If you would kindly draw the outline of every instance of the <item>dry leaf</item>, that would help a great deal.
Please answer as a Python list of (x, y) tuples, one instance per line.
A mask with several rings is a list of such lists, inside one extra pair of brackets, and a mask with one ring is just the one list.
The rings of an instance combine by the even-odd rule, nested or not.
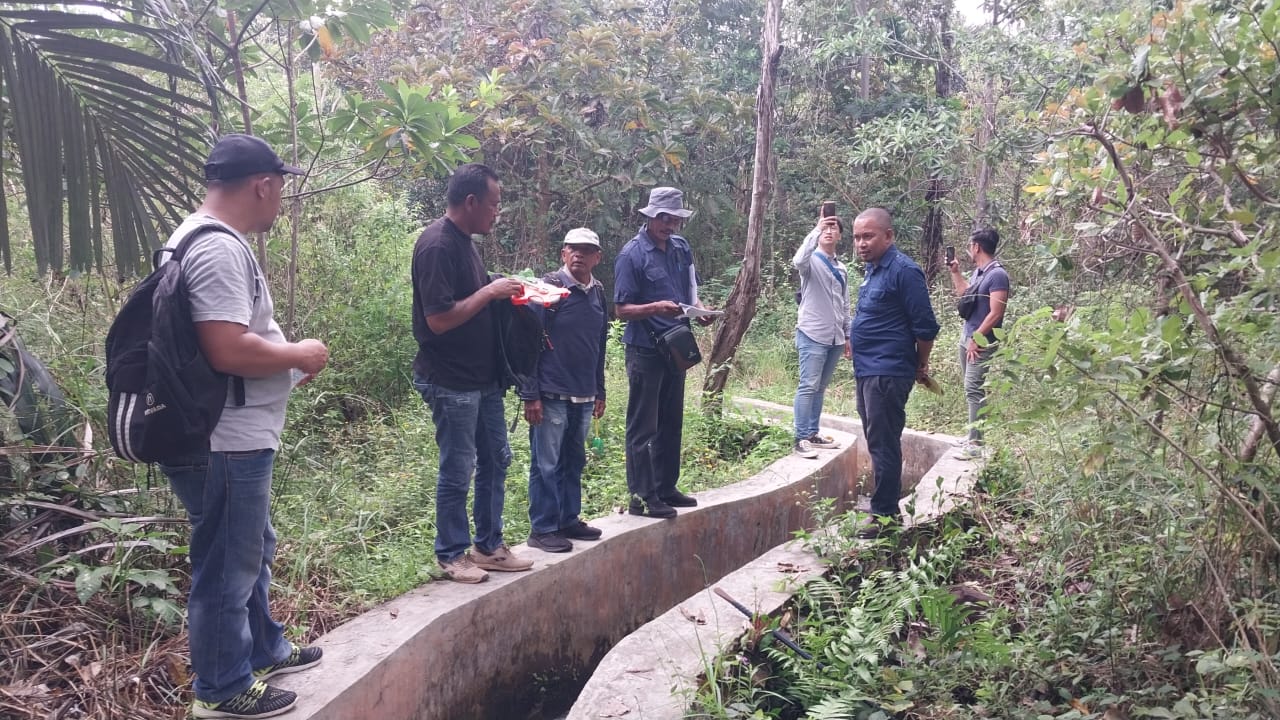
[(1065, 588), (1065, 593), (1068, 595), (1075, 595), (1088, 593), (1093, 589), (1093, 585), (1090, 581), (1081, 580), (1079, 581), (1073, 581), (1067, 584)]
[(623, 700), (614, 698), (604, 703), (599, 709), (597, 713), (599, 717), (607, 718), (620, 717), (628, 714), (632, 711)]
[(190, 684), (190, 678), (185, 659), (180, 656), (173, 653), (168, 653), (165, 658), (169, 676), (175, 685), (184, 686)]
[(102, 669), (102, 663), (99, 661), (94, 661), (85, 665), (78, 666), (77, 670), (82, 680), (86, 684), (92, 684), (93, 680), (99, 675)]
[(394, 608), (389, 609), (389, 614), (392, 619), (398, 618), (398, 609)]
[(1082, 714), (1087, 715), (1091, 712), (1085, 704), (1076, 699), (1070, 699), (1069, 704), (1073, 709)]
[(44, 684), (39, 685), (12, 685), (0, 686), (0, 694), (7, 695), (14, 698), (40, 697), (49, 695), (49, 687)]
[(705, 625), (707, 622), (701, 613), (695, 614), (688, 612), (683, 606), (679, 606), (679, 611), (684, 618), (689, 621), (699, 625)]

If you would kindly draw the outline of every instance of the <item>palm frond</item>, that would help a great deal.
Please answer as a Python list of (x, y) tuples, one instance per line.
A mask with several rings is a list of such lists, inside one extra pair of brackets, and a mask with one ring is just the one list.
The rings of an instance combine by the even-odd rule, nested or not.
[[(110, 231), (117, 273), (133, 275), (161, 240), (157, 225), (174, 223), (194, 205), (200, 167), (212, 136), (208, 123), (216, 119), (217, 81), (210, 64), (163, 0), (148, 0), (141, 15), (132, 7), (90, 0), (55, 7), (35, 2), (9, 2), (0, 7), (0, 85), (7, 100), (9, 143), (21, 172), (39, 272), (65, 270), (64, 247), (69, 248), (69, 264), (72, 270), (86, 270), (103, 262), (103, 231)], [(10, 258), (7, 205), (0, 201), (0, 251), (9, 272)], [(0, 165), (0, 182), (12, 166)]]

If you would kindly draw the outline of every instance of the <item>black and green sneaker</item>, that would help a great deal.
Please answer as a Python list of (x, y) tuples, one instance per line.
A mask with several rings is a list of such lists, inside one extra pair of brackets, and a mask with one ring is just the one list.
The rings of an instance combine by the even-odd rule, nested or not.
[(259, 718), (272, 717), (284, 713), (293, 708), (297, 700), (296, 693), (273, 687), (259, 680), (243, 692), (229, 699), (218, 703), (196, 700), (192, 705), (190, 717), (195, 718)]
[(278, 663), (254, 670), (253, 675), (258, 680), (265, 680), (273, 676), (291, 673), (303, 670), (318, 664), (321, 660), (323, 650), (317, 647), (299, 647), (294, 645), (289, 656), (284, 660)]

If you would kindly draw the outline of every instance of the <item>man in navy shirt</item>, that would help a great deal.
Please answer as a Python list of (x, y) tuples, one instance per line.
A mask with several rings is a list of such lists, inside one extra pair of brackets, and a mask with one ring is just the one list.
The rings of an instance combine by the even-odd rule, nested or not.
[[(967, 281), (960, 271), (958, 261), (953, 261), (948, 265), (955, 293), (959, 297), (968, 293), (976, 299), (966, 317), (960, 341), (959, 360), (968, 408), (969, 429), (965, 443), (956, 456), (961, 459), (972, 460), (982, 457), (983, 436), (979, 416), (985, 404), (986, 395), (984, 385), (987, 365), (996, 348), (995, 328), (1002, 327), (1010, 289), (1010, 278), (1000, 262), (994, 256), (1000, 238), (995, 229), (987, 228), (973, 232), (969, 239), (968, 254), (975, 267), (971, 278)], [(977, 339), (980, 335), (985, 339), (980, 347)]]
[(859, 534), (864, 537), (875, 537), (885, 528), (900, 522), (899, 507), (902, 464), (901, 437), (906, 418), (905, 408), (913, 383), (928, 379), (930, 354), (939, 329), (931, 304), (923, 271), (917, 264), (896, 248), (891, 215), (882, 208), (864, 210), (854, 221), (853, 235), (857, 256), (866, 263), (865, 276), (860, 288), (850, 336), (857, 393), (857, 406), (874, 468), (875, 489), (870, 503), (874, 521)]
[(518, 391), (524, 402), (524, 415), (530, 427), (529, 513), (531, 526), (529, 546), (548, 552), (569, 552), (572, 548), (571, 540), (598, 540), (603, 532), (581, 521), (581, 477), (585, 464), (585, 440), (592, 417), (600, 418), (605, 410), (605, 350), (608, 322), (603, 286), (591, 273), (603, 256), (598, 235), (586, 227), (568, 231), (561, 252), (562, 268), (542, 279), (550, 284), (569, 289), (569, 295), (539, 312), (548, 341), (540, 354), (537, 371)]
[[(683, 192), (670, 186), (652, 189), (648, 205), (638, 211), (649, 219), (634, 238), (624, 246), (615, 263), (615, 300), (617, 317), (628, 322), (623, 337), (629, 386), (626, 426), (626, 468), (631, 514), (660, 518), (675, 517), (675, 507), (694, 507), (698, 501), (676, 489), (680, 471), (685, 371), (677, 368), (666, 354), (658, 348), (655, 338), (680, 323), (687, 323), (681, 304), (702, 307), (697, 297), (696, 277), (690, 246), (684, 238), (675, 233), (693, 212), (683, 207)], [(703, 316), (698, 322), (708, 325), (712, 318)]]

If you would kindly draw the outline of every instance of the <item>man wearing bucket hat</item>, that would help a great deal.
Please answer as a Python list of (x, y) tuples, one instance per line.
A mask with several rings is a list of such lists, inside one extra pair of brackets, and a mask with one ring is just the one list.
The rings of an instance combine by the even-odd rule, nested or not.
[(581, 520), (581, 477), (585, 464), (585, 440), (592, 418), (601, 418), (605, 409), (604, 367), (608, 322), (604, 288), (591, 272), (603, 257), (598, 234), (587, 228), (575, 228), (566, 234), (561, 252), (562, 268), (545, 276), (543, 282), (570, 290), (568, 295), (553, 305), (533, 308), (539, 315), (548, 340), (539, 356), (537, 370), (517, 391), (524, 402), (524, 415), (530, 427), (529, 513), (531, 528), (528, 546), (552, 553), (571, 551), (573, 540), (598, 540), (602, 532)]
[[(648, 204), (638, 211), (648, 219), (634, 238), (623, 247), (615, 263), (615, 298), (617, 317), (628, 322), (623, 337), (629, 388), (626, 422), (626, 470), (631, 514), (660, 518), (675, 517), (677, 507), (694, 507), (698, 501), (677, 488), (680, 471), (685, 371), (674, 365), (660, 346), (659, 338), (679, 324), (688, 324), (681, 304), (702, 308), (697, 296), (697, 278), (689, 243), (676, 233), (693, 211), (683, 206), (683, 192), (670, 186), (652, 189)], [(700, 317), (698, 322), (709, 325), (711, 317)]]

